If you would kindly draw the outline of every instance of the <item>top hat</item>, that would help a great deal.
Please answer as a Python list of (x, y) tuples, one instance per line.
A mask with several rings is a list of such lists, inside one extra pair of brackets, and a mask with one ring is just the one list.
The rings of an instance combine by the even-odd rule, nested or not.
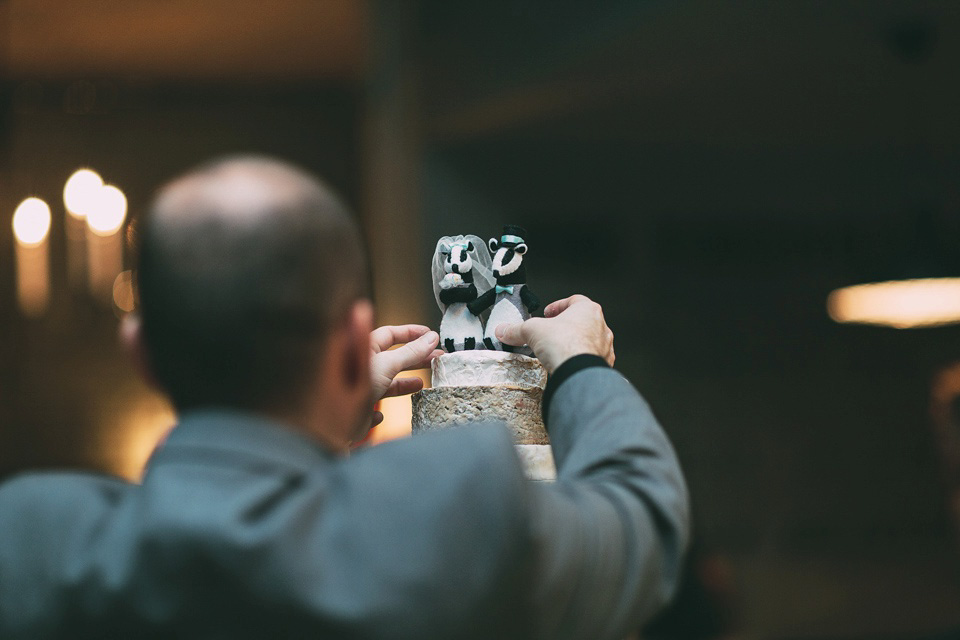
[(524, 237), (528, 234), (523, 227), (516, 225), (504, 225), (503, 230), (503, 234), (500, 240), (501, 244), (515, 245), (525, 243)]

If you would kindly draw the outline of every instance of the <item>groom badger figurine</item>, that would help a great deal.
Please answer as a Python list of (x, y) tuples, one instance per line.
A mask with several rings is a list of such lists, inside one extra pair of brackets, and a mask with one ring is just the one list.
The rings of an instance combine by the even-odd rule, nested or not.
[(505, 323), (519, 323), (529, 318), (540, 306), (540, 302), (526, 284), (526, 271), (523, 263), (527, 248), (524, 238), (527, 234), (523, 228), (515, 225), (505, 225), (500, 240), (492, 237), (488, 244), (493, 257), (492, 265), (493, 275), (496, 282), (495, 286), (467, 305), (468, 310), (477, 316), (492, 306), (485, 330), (484, 343), (488, 349), (523, 353), (528, 355), (533, 352), (527, 347), (515, 347), (503, 344), (496, 338), (495, 332), (498, 325)]

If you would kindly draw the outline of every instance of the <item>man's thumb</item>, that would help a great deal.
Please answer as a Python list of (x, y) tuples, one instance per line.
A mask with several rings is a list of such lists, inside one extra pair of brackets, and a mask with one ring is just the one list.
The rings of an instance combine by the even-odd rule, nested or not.
[(439, 335), (434, 331), (429, 331), (421, 337), (398, 348), (382, 352), (379, 356), (388, 366), (391, 377), (425, 360), (437, 345), (439, 340)]
[(506, 344), (514, 346), (522, 346), (527, 342), (523, 335), (523, 323), (504, 323), (498, 325), (495, 330), (495, 334), (498, 340)]
[(416, 340), (409, 343), (404, 347), (409, 347), (411, 355), (410, 357), (417, 361), (411, 362), (406, 366), (410, 366), (419, 362), (428, 357), (433, 350), (438, 345), (439, 339), (439, 334), (434, 331), (428, 331)]

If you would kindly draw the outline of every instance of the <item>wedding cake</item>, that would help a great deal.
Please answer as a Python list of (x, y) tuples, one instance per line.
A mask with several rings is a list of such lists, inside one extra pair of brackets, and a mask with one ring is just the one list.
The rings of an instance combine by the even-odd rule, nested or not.
[(476, 350), (445, 354), (435, 358), (432, 364), (432, 386), (413, 395), (413, 434), (456, 426), (505, 424), (513, 436), (528, 477), (539, 480), (551, 479), (556, 475), (548, 438), (542, 419), (542, 397), (548, 374), (538, 360), (528, 356), (500, 351)]
[(499, 323), (524, 321), (540, 304), (527, 287), (523, 258), (526, 251), (522, 228), (508, 225), (500, 238), (484, 243), (476, 236), (444, 237), (438, 243), (433, 265), (434, 291), (443, 315), (440, 328), (440, 346), (447, 352), (431, 361), (432, 387), (413, 394), (412, 428), (414, 435), (433, 430), (468, 425), (484, 426), (502, 423), (511, 431), (528, 477), (537, 480), (555, 479), (555, 467), (542, 417), (542, 399), (547, 377), (546, 370), (527, 348), (516, 349), (500, 343), (493, 334)]

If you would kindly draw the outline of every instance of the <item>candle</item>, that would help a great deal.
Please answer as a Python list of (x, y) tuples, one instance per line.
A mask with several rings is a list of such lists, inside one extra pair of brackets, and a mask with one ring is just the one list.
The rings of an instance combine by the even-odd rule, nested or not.
[(15, 241), (17, 296), (20, 309), (25, 316), (34, 317), (42, 315), (48, 307), (50, 294), (48, 237), (51, 224), (50, 207), (40, 198), (30, 197), (21, 202), (14, 213), (12, 223)]
[(126, 216), (127, 208), (127, 201), (121, 190), (111, 185), (105, 185), (98, 191), (96, 204), (86, 214), (87, 230), (87, 267), (90, 295), (108, 302), (112, 299), (114, 282), (117, 276), (123, 269), (123, 244), (120, 232)]
[(96, 172), (89, 169), (80, 169), (73, 173), (64, 186), (63, 197), (66, 212), (65, 225), (67, 244), (67, 265), (68, 281), (73, 289), (78, 290), (83, 288), (85, 280), (87, 250), (86, 249), (86, 228), (85, 220), (88, 213), (95, 208), (100, 190), (103, 186), (103, 180)]

